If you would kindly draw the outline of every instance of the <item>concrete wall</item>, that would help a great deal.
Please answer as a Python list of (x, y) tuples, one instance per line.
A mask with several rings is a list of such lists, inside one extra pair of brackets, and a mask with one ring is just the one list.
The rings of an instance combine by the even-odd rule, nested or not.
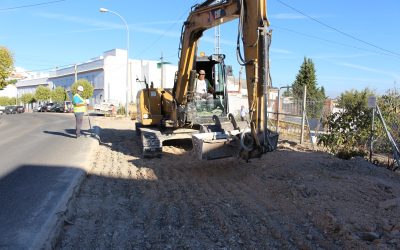
[[(126, 88), (126, 50), (125, 52), (125, 56), (118, 57), (116, 56), (106, 56), (104, 59), (104, 82), (105, 90), (104, 92), (105, 100), (116, 102), (119, 104), (124, 105), (126, 102), (126, 93), (130, 90)], [(117, 54), (120, 55), (120, 53)]]
[(163, 88), (170, 88), (172, 89), (174, 85), (175, 75), (175, 74), (178, 70), (178, 66), (170, 64), (163, 64), (163, 84)]

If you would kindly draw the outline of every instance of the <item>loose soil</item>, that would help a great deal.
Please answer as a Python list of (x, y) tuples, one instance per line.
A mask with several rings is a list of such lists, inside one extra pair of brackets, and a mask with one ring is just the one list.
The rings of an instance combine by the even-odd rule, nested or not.
[(234, 158), (211, 161), (199, 161), (186, 147), (164, 146), (164, 157), (157, 159), (141, 159), (133, 122), (127, 119), (97, 117), (93, 122), (102, 128), (101, 141), (91, 168), (68, 212), (63, 230), (57, 245), (57, 249), (400, 249), (400, 177), (397, 173), (371, 164), (361, 158), (342, 160), (324, 152), (314, 152), (287, 142), (280, 142), (278, 150), (247, 162)]

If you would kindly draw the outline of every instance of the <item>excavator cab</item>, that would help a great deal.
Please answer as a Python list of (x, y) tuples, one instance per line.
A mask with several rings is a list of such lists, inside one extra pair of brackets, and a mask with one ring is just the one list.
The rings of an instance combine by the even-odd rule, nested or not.
[(215, 119), (222, 120), (220, 119), (225, 119), (229, 111), (228, 106), (228, 99), (226, 81), (226, 68), (224, 63), (225, 55), (221, 54), (214, 54), (210, 56), (200, 56), (196, 57), (196, 61), (194, 71), (198, 72), (203, 69), (206, 73), (205, 78), (209, 81), (210, 87), (206, 95), (200, 96), (195, 94), (196, 86), (196, 80), (194, 82), (190, 92), (193, 92), (192, 103), (193, 108), (191, 110), (188, 120), (193, 123), (200, 124), (215, 123)]

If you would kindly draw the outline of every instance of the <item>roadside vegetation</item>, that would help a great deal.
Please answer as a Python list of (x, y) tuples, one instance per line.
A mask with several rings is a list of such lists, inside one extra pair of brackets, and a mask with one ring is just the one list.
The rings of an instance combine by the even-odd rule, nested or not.
[(8, 84), (11, 84), (16, 82), (14, 81), (9, 81), (8, 79), (11, 74), (12, 71), (14, 66), (14, 60), (11, 52), (7, 48), (0, 45), (0, 90), (4, 89)]
[[(365, 89), (361, 91), (353, 90), (342, 93), (338, 100), (338, 108), (343, 109), (330, 115), (325, 123), (328, 133), (321, 135), (318, 144), (324, 146), (332, 153), (343, 159), (349, 159), (355, 156), (364, 156), (368, 154), (371, 137), (372, 119), (373, 109), (368, 107), (368, 97), (372, 96), (376, 96), (374, 92), (368, 89)], [(377, 103), (388, 126), (388, 128), (397, 142), (400, 138), (399, 130), (400, 122), (400, 94), (395, 90), (390, 90), (385, 94), (377, 97)], [(379, 119), (375, 116), (374, 123), (374, 129), (373, 134), (375, 139), (379, 138), (374, 144), (374, 152), (377, 153), (391, 152), (391, 147), (388, 140), (383, 126)]]
[(0, 106), (4, 106), (15, 105), (16, 103), (16, 98), (14, 97), (11, 98), (9, 97), (0, 96)]

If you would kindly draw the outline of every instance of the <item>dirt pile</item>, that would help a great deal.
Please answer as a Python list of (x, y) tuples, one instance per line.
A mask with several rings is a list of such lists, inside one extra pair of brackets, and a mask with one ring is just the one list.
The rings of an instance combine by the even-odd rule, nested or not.
[(75, 201), (75, 208), (71, 210), (58, 244), (59, 249), (170, 249), (182, 248), (207, 249), (225, 248), (232, 249), (343, 249), (400, 249), (400, 176), (386, 169), (377, 167), (359, 158), (347, 161), (341, 160), (325, 153), (308, 151), (287, 143), (280, 144), (280, 149), (248, 163), (234, 158), (205, 162), (195, 159), (190, 151), (175, 147), (164, 147), (164, 156), (160, 159), (140, 159), (132, 121), (98, 118), (96, 123), (103, 128), (101, 135), (102, 144), (99, 148), (91, 170)]

